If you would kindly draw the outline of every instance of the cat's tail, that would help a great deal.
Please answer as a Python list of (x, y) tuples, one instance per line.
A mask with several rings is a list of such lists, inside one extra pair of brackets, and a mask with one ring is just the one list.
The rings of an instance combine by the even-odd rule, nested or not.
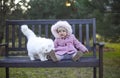
[(22, 25), (21, 27), (21, 31), (24, 32), (28, 30), (29, 29), (27, 25)]
[(28, 25), (22, 25), (21, 28), (22, 33), (29, 39), (31, 37), (36, 37), (35, 33), (30, 29), (29, 30)]

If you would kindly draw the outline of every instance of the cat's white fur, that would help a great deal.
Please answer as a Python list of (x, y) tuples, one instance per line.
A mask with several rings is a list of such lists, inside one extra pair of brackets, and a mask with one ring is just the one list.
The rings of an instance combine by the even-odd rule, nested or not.
[(35, 60), (36, 58), (35, 59), (36, 55), (41, 61), (45, 61), (48, 60), (47, 57), (47, 53), (48, 53), (52, 50), (54, 50), (54, 44), (52, 39), (45, 38), (39, 37), (36, 36), (34, 32), (30, 29), (29, 29), (27, 25), (22, 25), (21, 28), (22, 33), (26, 36), (28, 40), (27, 43), (28, 56), (30, 57), (30, 60)]

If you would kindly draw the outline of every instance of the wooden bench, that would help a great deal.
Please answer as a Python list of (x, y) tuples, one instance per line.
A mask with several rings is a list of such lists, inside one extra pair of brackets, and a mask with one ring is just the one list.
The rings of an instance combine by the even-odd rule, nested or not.
[[(54, 62), (50, 60), (46, 61), (43, 62), (39, 60), (33, 61), (31, 61), (27, 55), (26, 43), (27, 41), (26, 37), (23, 35), (20, 29), (21, 25), (26, 24), (36, 33), (34, 34), (40, 35), (40, 36), (54, 39), (54, 38), (51, 33), (50, 29), (52, 24), (56, 23), (58, 21), (57, 19), (53, 20), (49, 19), (51, 20), (7, 20), (6, 23), (5, 41), (5, 44), (0, 44), (0, 46), (4, 46), (5, 48), (5, 57), (1, 58), (0, 59), (0, 67), (4, 67), (6, 71), (6, 78), (9, 78), (9, 69), (10, 67), (15, 68), (13, 67), (17, 68), (22, 67), (20, 68), (41, 67), (41, 68), (48, 67), (92, 67), (93, 69), (93, 78), (94, 78), (98, 77), (96, 76), (97, 72), (97, 68), (99, 68), (98, 74), (99, 72), (99, 78), (103, 78), (103, 48), (104, 44), (102, 43), (96, 43), (96, 19), (94, 18), (91, 19), (64, 19), (67, 21), (72, 25), (73, 31), (73, 32), (78, 39), (83, 43), (87, 46), (86, 47), (90, 50), (90, 55), (83, 56), (78, 62), (74, 62), (71, 60), (63, 60), (59, 62), (55, 63)], [(99, 49), (98, 54), (96, 50), (96, 45), (98, 45)]]

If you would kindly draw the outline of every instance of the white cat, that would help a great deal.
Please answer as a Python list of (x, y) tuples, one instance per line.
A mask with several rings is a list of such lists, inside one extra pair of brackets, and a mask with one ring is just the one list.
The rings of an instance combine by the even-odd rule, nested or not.
[(38, 56), (38, 57), (41, 61), (45, 61), (49, 59), (47, 59), (47, 54), (52, 50), (54, 50), (54, 44), (52, 39), (43, 38), (41, 37), (37, 37), (31, 29), (29, 29), (27, 25), (22, 25), (21, 28), (22, 33), (26, 36), (28, 40), (27, 45), (28, 55), (30, 58), (30, 60), (35, 60), (36, 58), (34, 57)]

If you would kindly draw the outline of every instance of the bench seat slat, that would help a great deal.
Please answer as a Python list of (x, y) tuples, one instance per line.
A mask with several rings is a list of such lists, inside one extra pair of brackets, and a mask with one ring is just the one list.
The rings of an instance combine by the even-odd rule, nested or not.
[(80, 62), (75, 62), (71, 60), (63, 60), (59, 62), (54, 63), (53, 61), (50, 61), (52, 60), (41, 62), (43, 61), (38, 60), (32, 61), (28, 59), (30, 58), (26, 57), (9, 57), (1, 59), (0, 60), (0, 64), (1, 62), (0, 67), (98, 67), (98, 59), (97, 59), (94, 57), (80, 57), (82, 58), (78, 61)]

